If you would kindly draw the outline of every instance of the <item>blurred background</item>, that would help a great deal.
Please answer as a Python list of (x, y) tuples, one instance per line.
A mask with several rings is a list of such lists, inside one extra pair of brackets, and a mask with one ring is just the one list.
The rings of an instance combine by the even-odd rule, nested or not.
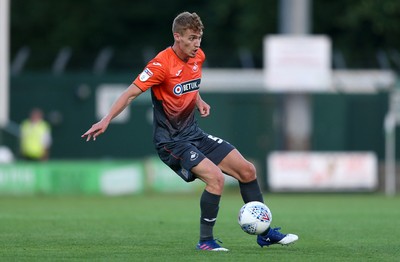
[[(0, 129), (0, 194), (132, 194), (138, 192), (192, 190), (202, 185), (186, 185), (158, 160), (152, 142), (152, 108), (149, 92), (145, 93), (122, 114), (95, 143), (87, 143), (79, 136), (104, 115), (114, 100), (136, 77), (151, 58), (173, 43), (171, 27), (174, 16), (183, 11), (197, 12), (205, 25), (202, 47), (207, 57), (202, 83), (202, 96), (212, 107), (211, 117), (199, 120), (203, 129), (234, 144), (245, 156), (256, 164), (262, 185), (266, 191), (383, 192), (393, 196), (400, 186), (395, 172), (398, 147), (396, 131), (399, 113), (398, 76), (400, 68), (400, 2), (396, 0), (338, 0), (334, 1), (312, 0), (269, 0), (169, 1), (153, 0), (142, 2), (123, 0), (57, 0), (1, 0), (2, 43), (0, 97), (1, 124)], [(21, 151), (23, 122), (34, 108), (40, 108), (49, 130), (46, 141), (47, 155), (36, 161), (25, 157)], [(237, 186), (229, 178), (227, 184)]]

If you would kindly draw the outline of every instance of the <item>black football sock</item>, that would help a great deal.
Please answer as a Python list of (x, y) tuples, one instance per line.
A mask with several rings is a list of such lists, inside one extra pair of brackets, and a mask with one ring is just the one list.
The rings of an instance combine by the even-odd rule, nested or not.
[(263, 196), (260, 189), (257, 179), (253, 180), (253, 181), (246, 183), (239, 182), (239, 185), (242, 198), (245, 204), (246, 203), (253, 201), (258, 201), (264, 203)]
[(215, 224), (217, 217), (219, 209), (219, 204), (221, 196), (210, 193), (208, 191), (204, 190), (200, 199), (200, 207), (201, 211), (200, 224), (200, 241), (210, 240), (214, 239), (213, 238), (213, 228)]

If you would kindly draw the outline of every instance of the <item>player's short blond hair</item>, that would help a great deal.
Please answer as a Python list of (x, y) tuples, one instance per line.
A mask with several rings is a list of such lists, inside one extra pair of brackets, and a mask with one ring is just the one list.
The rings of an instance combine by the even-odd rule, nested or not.
[(177, 33), (182, 34), (184, 33), (186, 29), (190, 29), (196, 32), (198, 32), (203, 31), (204, 27), (202, 22), (200, 18), (196, 13), (182, 12), (174, 19), (172, 27), (172, 33)]

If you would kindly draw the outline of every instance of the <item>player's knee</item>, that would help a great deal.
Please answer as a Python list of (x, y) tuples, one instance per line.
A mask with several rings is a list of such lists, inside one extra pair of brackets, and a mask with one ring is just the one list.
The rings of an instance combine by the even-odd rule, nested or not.
[(241, 171), (241, 182), (250, 182), (256, 179), (256, 169), (254, 165), (250, 162), (247, 162), (246, 165), (244, 165)]
[(224, 176), (222, 172), (215, 172), (214, 174), (213, 172), (212, 179), (208, 182), (208, 186), (213, 189), (214, 192), (217, 192), (222, 193), (224, 186)]
[(224, 175), (220, 169), (216, 166), (209, 165), (208, 167), (200, 178), (207, 184), (207, 187), (211, 193), (215, 193), (219, 194), (222, 193), (224, 186)]
[(215, 186), (216, 187), (220, 190), (222, 190), (224, 186), (224, 176), (222, 172), (218, 172), (215, 176), (214, 179), (214, 183), (213, 183)]

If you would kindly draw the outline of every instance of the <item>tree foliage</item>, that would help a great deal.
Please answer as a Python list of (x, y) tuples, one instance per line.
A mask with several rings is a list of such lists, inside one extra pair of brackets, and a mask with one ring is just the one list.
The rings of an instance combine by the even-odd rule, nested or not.
[(327, 34), (331, 37), (334, 48), (343, 52), (350, 67), (378, 67), (376, 54), (380, 51), (386, 54), (392, 64), (396, 58), (396, 54), (400, 48), (400, 40), (399, 36), (400, 30), (400, 1), (396, 0), (363, 0), (341, 1), (334, 1), (314, 0), (314, 19), (315, 33)]
[[(262, 67), (262, 40), (265, 35), (278, 33), (279, 13), (279, 0), (197, 0), (187, 1), (177, 0), (173, 1), (151, 0), (143, 1), (121, 0), (11, 0), (11, 59), (23, 46), (29, 46), (31, 54), (27, 67), (31, 69), (49, 69), (60, 49), (64, 47), (71, 47), (72, 55), (68, 68), (72, 70), (90, 70), (96, 57), (103, 48), (110, 47), (115, 51), (110, 65), (110, 69), (123, 70), (130, 70), (134, 67), (142, 67), (147, 58), (172, 43), (171, 26), (173, 18), (181, 11), (197, 12), (202, 18), (205, 28), (205, 33), (202, 45), (208, 57), (209, 67), (240, 67), (239, 50), (248, 50), (257, 67)], [(393, 55), (400, 46), (399, 30), (400, 18), (400, 1), (396, 0), (334, 0), (309, 0), (312, 4), (312, 32), (316, 34), (326, 34), (330, 36), (335, 50), (339, 50), (345, 55), (348, 65), (352, 67), (377, 67), (375, 53), (381, 50)]]

